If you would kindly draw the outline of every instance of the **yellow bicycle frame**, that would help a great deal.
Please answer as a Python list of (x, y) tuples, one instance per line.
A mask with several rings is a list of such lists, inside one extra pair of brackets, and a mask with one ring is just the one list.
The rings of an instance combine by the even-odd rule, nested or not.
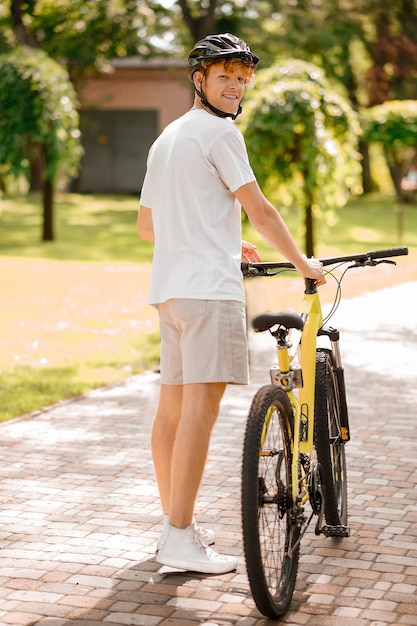
[(309, 499), (308, 491), (305, 485), (300, 485), (299, 476), (299, 459), (300, 453), (306, 453), (312, 459), (313, 448), (316, 359), (317, 334), (323, 323), (321, 304), (316, 288), (313, 293), (305, 292), (304, 297), (299, 306), (298, 311), (306, 320), (302, 331), (293, 330), (290, 334), (291, 348), (278, 348), (278, 363), (281, 373), (290, 372), (291, 364), (300, 345), (299, 355), (303, 381), (298, 400), (293, 391), (288, 391), (287, 395), (293, 408), (294, 418), (294, 428), (292, 458), (292, 492), (294, 500), (301, 504), (305, 503)]

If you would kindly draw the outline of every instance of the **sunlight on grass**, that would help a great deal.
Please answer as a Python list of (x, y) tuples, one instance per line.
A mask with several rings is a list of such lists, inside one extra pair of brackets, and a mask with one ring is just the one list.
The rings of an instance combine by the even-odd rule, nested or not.
[[(26, 196), (10, 197), (5, 194), (0, 202), (0, 225), (2, 232), (0, 244), (0, 255), (7, 256), (58, 259), (62, 260), (151, 263), (153, 248), (151, 243), (140, 240), (135, 232), (139, 199), (133, 196), (101, 195), (59, 194), (56, 200), (56, 242), (41, 242), (41, 199), (37, 193)], [(330, 225), (316, 219), (315, 225), (316, 257), (331, 249), (336, 253), (361, 251), (364, 245), (374, 244), (378, 247), (394, 247), (398, 245), (417, 246), (417, 206), (413, 204), (405, 205), (400, 212), (393, 196), (383, 196), (379, 194), (372, 194), (365, 197), (354, 198), (342, 209), (335, 214), (336, 221)], [(304, 250), (303, 215), (298, 208), (284, 211), (285, 221), (300, 247)], [(272, 260), (282, 258), (265, 243), (261, 237), (246, 221), (243, 225), (243, 237), (255, 243), (263, 258)], [(400, 216), (403, 221), (403, 231), (402, 242), (399, 234)]]
[(130, 376), (155, 367), (159, 361), (159, 350), (160, 338), (158, 334), (151, 334), (138, 338), (136, 348), (140, 353), (140, 358), (134, 358), (123, 355), (119, 360), (110, 354), (108, 362), (100, 361), (88, 361), (65, 366), (43, 367), (35, 367), (27, 365), (18, 365), (0, 370), (0, 422), (38, 410), (62, 400), (75, 397), (95, 388), (118, 382)]
[(378, 242), (380, 238), (380, 236), (376, 231), (364, 228), (351, 228), (351, 232), (353, 239), (357, 241)]
[(134, 196), (59, 194), (56, 199), (55, 212), (55, 221), (56, 241), (46, 243), (41, 241), (41, 200), (39, 194), (31, 194), (27, 196), (12, 197), (4, 195), (0, 203), (0, 226), (2, 230), (2, 237), (0, 243), (0, 256), (19, 256), (83, 261), (124, 261), (142, 263), (149, 263), (152, 258), (153, 247), (151, 243), (140, 240), (136, 231), (137, 214), (140, 200)]
[[(365, 197), (352, 198), (348, 204), (337, 212), (335, 216), (335, 223), (331, 226), (322, 221), (316, 220), (314, 224), (315, 250), (315, 257), (333, 256), (339, 254), (359, 253), (371, 249), (381, 249), (406, 246), (413, 248), (417, 247), (417, 204), (409, 204), (399, 207), (396, 202), (394, 197), (377, 194), (372, 194)], [(271, 250), (258, 233), (254, 233), (250, 226), (246, 222), (243, 226), (243, 238), (253, 242), (256, 246), (263, 260), (276, 260), (283, 258), (275, 251)], [(303, 218), (299, 209), (285, 211), (284, 219), (301, 249), (304, 249)], [(399, 231), (401, 215), (403, 220), (403, 232)]]
[[(77, 379), (77, 367), (53, 368), (36, 368), (24, 365), (15, 367), (8, 371), (2, 371), (0, 377), (0, 421), (4, 421), (9, 419), (41, 408), (61, 400), (79, 395), (90, 386)], [(101, 385), (103, 381), (97, 381), (97, 386)]]
[[(146, 310), (146, 292), (153, 245), (138, 239), (136, 225), (139, 198), (133, 196), (58, 194), (56, 200), (56, 242), (41, 242), (41, 199), (39, 194), (11, 197), (4, 194), (0, 201), (0, 264), (3, 256), (2, 274), (3, 288), (0, 301), (3, 317), (0, 340), (0, 419), (6, 419), (39, 409), (62, 399), (73, 397), (93, 388), (112, 383), (154, 366), (159, 360), (159, 336), (153, 333), (154, 323), (146, 325), (154, 313)], [(335, 222), (330, 225), (318, 220), (314, 223), (317, 258), (406, 245), (414, 251), (417, 247), (417, 204), (411, 204), (398, 208), (393, 197), (374, 194), (353, 199), (337, 213)], [(280, 260), (281, 255), (269, 247), (246, 221), (243, 225), (243, 238), (256, 244), (262, 260)], [(300, 248), (304, 250), (303, 215), (298, 209), (287, 209), (284, 217)], [(31, 330), (29, 343), (23, 330)], [(34, 340), (40, 345), (35, 349), (32, 344)], [(95, 268), (89, 273), (85, 266)], [(136, 343), (128, 343), (133, 336)], [(11, 302), (11, 291), (16, 300)]]

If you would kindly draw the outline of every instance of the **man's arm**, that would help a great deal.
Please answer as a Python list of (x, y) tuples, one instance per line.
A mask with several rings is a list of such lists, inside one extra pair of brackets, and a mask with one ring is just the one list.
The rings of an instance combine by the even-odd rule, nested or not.
[(316, 280), (318, 284), (323, 284), (326, 282), (322, 271), (321, 263), (315, 259), (308, 259), (304, 256), (296, 245), (284, 221), (274, 206), (267, 200), (256, 181), (254, 181), (239, 188), (234, 194), (240, 203), (244, 208), (252, 225), (263, 237), (270, 245), (276, 249), (289, 261), (294, 265), (298, 272), (302, 275)]
[(152, 212), (150, 208), (140, 205), (137, 222), (137, 228), (139, 236), (144, 240), (153, 241), (155, 240), (154, 233), (152, 216)]

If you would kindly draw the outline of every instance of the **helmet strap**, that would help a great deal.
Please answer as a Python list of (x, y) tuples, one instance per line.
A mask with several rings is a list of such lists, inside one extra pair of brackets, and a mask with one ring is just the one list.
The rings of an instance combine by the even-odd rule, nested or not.
[(231, 117), (234, 121), (242, 111), (240, 103), (236, 114), (230, 113), (225, 112), (215, 107), (209, 103), (203, 91), (202, 86), (200, 90), (195, 86), (195, 90), (202, 103), (203, 107), (207, 108), (217, 116), (223, 118)]

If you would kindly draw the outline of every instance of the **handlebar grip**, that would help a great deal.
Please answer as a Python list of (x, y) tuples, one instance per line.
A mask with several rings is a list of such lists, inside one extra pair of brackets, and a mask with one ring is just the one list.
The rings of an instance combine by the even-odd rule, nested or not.
[(372, 251), (368, 253), (368, 256), (373, 259), (378, 259), (391, 257), (398, 256), (408, 255), (408, 247), (400, 247), (396, 248), (380, 250)]

